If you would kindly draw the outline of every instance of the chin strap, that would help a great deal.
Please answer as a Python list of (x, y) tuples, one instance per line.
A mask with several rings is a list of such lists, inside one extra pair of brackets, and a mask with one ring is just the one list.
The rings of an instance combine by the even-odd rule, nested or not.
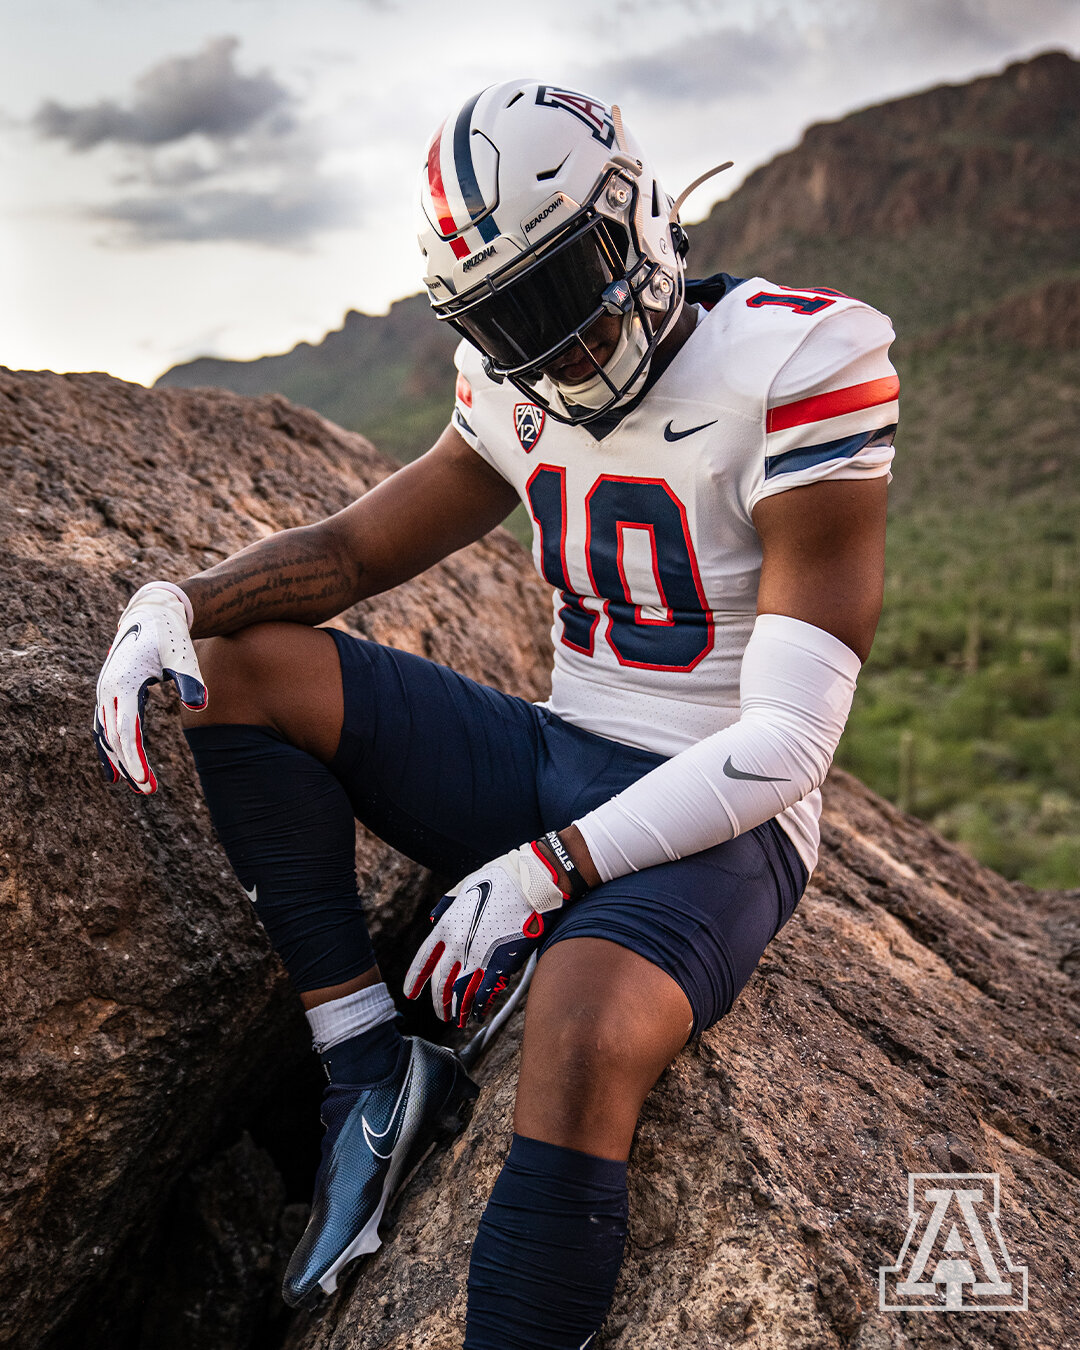
[(616, 142), (619, 148), (624, 154), (627, 153), (625, 138), (622, 120), (621, 109), (618, 104), (613, 104), (611, 108), (612, 118)]
[(636, 177), (640, 177), (643, 169), (642, 162), (630, 154), (627, 146), (620, 107), (614, 103), (611, 108), (613, 125), (617, 152), (612, 154), (610, 158), (611, 162)]
[[(706, 180), (734, 166), (732, 161), (728, 161), (710, 169), (692, 181), (674, 201), (669, 214), (669, 223), (676, 223), (680, 208), (691, 193)], [(619, 104), (612, 104), (611, 111), (616, 144), (622, 155), (612, 157), (619, 163), (630, 156), (626, 143), (621, 111)], [(635, 159), (629, 159), (629, 163), (626, 167), (634, 166), (637, 173), (641, 173), (641, 163)]]
[[(647, 367), (620, 395), (617, 389), (644, 357), (647, 343), (643, 324), (639, 319), (635, 328), (635, 314), (631, 310), (623, 318), (619, 340), (613, 353), (603, 367), (597, 365), (595, 374), (579, 385), (565, 386), (554, 380), (549, 380), (568, 413), (575, 407), (602, 410), (605, 404), (615, 408), (639, 392), (647, 372)], [(609, 396), (615, 397), (609, 405)]]
[(675, 200), (669, 214), (669, 221), (675, 224), (681, 207), (690, 194), (699, 186), (710, 178), (724, 171), (733, 166), (733, 161), (728, 161), (712, 168), (699, 176), (690, 183)]

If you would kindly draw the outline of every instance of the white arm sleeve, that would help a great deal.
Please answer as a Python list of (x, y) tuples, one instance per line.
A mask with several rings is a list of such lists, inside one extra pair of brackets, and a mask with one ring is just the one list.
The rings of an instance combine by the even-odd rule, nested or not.
[(824, 630), (787, 616), (766, 614), (758, 616), (740, 667), (740, 720), (665, 762), (601, 806), (576, 821), (603, 882), (702, 850), (766, 822), (823, 783), (850, 710), (861, 661), (846, 645)]

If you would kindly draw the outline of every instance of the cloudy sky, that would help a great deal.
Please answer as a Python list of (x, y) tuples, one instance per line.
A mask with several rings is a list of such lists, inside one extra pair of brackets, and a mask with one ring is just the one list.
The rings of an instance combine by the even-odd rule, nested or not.
[(148, 383), (173, 363), (201, 353), (248, 358), (319, 338), (351, 307), (374, 313), (419, 288), (415, 177), (430, 133), (451, 107), (487, 83), (519, 75), (537, 76), (621, 102), (627, 121), (649, 148), (672, 194), (710, 165), (731, 157), (737, 168), (689, 201), (683, 218), (696, 219), (755, 166), (797, 142), (806, 124), (943, 81), (961, 81), (1054, 46), (1080, 53), (1080, 0), (646, 0), (559, 0), (467, 10), (436, 0), (3, 0), (4, 37), (0, 58), (0, 363), (16, 368), (99, 369)]

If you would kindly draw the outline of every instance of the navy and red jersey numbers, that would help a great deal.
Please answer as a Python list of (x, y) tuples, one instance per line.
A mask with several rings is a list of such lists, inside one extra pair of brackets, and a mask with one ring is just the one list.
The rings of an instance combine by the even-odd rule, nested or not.
[(798, 291), (782, 286), (773, 291), (761, 291), (747, 298), (745, 303), (749, 308), (759, 309), (772, 306), (783, 306), (795, 312), (808, 315), (815, 314), (835, 303), (837, 299), (849, 298), (842, 293), (828, 288), (815, 288), (810, 292)]
[[(664, 480), (602, 475), (586, 494), (585, 561), (595, 596), (602, 598), (607, 624), (604, 637), (621, 665), (668, 671), (691, 671), (713, 647), (713, 618), (707, 606), (684, 505)], [(586, 655), (593, 655), (597, 616), (570, 587), (566, 563), (566, 470), (541, 464), (530, 478), (525, 491), (540, 534), (542, 575), (560, 592), (561, 643)], [(627, 546), (632, 542), (648, 549), (660, 613), (649, 616), (633, 598), (626, 565)]]
[(563, 628), (561, 639), (563, 644), (591, 657), (594, 649), (594, 635), (599, 616), (585, 609), (580, 598), (570, 589), (566, 564), (566, 469), (540, 465), (527, 482), (526, 489), (531, 511), (539, 529), (541, 548), (541, 571), (546, 580), (559, 591), (562, 603), (558, 616)]

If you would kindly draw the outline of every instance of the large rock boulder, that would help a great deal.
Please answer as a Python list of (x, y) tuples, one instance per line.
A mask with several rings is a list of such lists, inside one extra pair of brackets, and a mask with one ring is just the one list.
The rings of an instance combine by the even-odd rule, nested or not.
[[(1079, 1206), (1080, 894), (1042, 894), (1005, 882), (840, 772), (827, 784), (823, 860), (795, 916), (771, 946), (731, 1014), (682, 1053), (647, 1101), (631, 1158), (630, 1237), (613, 1310), (596, 1350), (729, 1350), (906, 1350), (910, 1347), (1046, 1350), (1080, 1346), (1074, 1247)], [(510, 1139), (519, 1036), (511, 1025), (482, 1069), (483, 1091), (469, 1131), (429, 1164), (402, 1200), (397, 1230), (376, 1257), (347, 1277), (332, 1302), (292, 1328), (288, 1350), (460, 1350), (470, 1243)], [(879, 1266), (895, 1264), (908, 1231), (908, 1173), (997, 1173), (1000, 1179), (1000, 1231), (1013, 1265), (1028, 1267), (1027, 1312), (892, 1312), (879, 1310)], [(938, 1237), (930, 1270), (950, 1237), (947, 1227)]]
[[(214, 840), (170, 700), (162, 695), (149, 712), (148, 746), (163, 787), (154, 799), (103, 786), (88, 732), (96, 674), (128, 594), (150, 577), (182, 578), (272, 531), (311, 521), (342, 507), (394, 469), (368, 443), (275, 396), (250, 401), (220, 391), (147, 390), (102, 376), (0, 372), (0, 562), (4, 599), (0, 612), (0, 802), (0, 1345), (208, 1346), (214, 1350), (253, 1345), (261, 1323), (249, 1310), (276, 1283), (294, 1216), (282, 1210), (289, 1193), (266, 1149), (287, 1155), (296, 1129), (279, 1104), (292, 1102), (312, 1060), (300, 1007)], [(345, 627), (432, 657), (529, 697), (541, 696), (547, 676), (547, 596), (514, 540), (498, 531), (382, 601), (349, 612)], [(419, 870), (365, 836), (357, 859), (377, 931), (398, 968), (394, 933), (413, 921), (431, 886)], [(247, 1178), (263, 1195), (248, 1202), (249, 1232), (230, 1236), (226, 1215), (213, 1213), (214, 1179)], [(190, 1296), (177, 1283), (201, 1251), (207, 1255)], [(224, 1295), (231, 1282), (237, 1289), (233, 1313), (205, 1294)], [(314, 1131), (313, 1101), (302, 1110)]]
[[(520, 1023), (511, 1022), (480, 1069), (484, 1090), (469, 1131), (425, 1163), (402, 1196), (383, 1250), (347, 1274), (337, 1297), (287, 1326), (272, 1291), (303, 1216), (302, 1129), (286, 1109), (310, 1061), (297, 1004), (212, 840), (174, 717), (156, 707), (149, 739), (164, 789), (154, 800), (103, 789), (85, 730), (96, 668), (124, 597), (148, 575), (181, 576), (263, 533), (335, 510), (390, 470), (365, 443), (276, 398), (133, 388), (101, 376), (0, 375), (0, 454), (7, 491), (0, 503), (6, 605), (0, 619), (0, 699), (7, 751), (0, 765), (0, 915), (0, 1343), (42, 1347), (268, 1350), (285, 1338), (290, 1350), (458, 1350), (470, 1244), (510, 1136)], [(630, 1243), (612, 1314), (597, 1350), (745, 1347), (805, 1350), (1080, 1346), (1072, 1241), (1080, 1205), (1078, 1071), (1080, 1064), (1080, 894), (1041, 894), (1004, 882), (839, 773), (827, 784), (823, 858), (808, 894), (728, 1017), (678, 1058), (647, 1102), (632, 1158)], [(355, 630), (423, 652), (531, 696), (543, 690), (548, 601), (517, 547), (498, 534), (396, 593), (346, 616)], [(894, 1264), (907, 1236), (910, 1173), (998, 1175), (999, 1231), (1012, 1263), (1028, 1271), (1027, 1311), (881, 1312), (878, 1267)], [(358, 857), (384, 950), (400, 963), (431, 881), (366, 837)], [(934, 1253), (955, 1256), (943, 1231)]]

